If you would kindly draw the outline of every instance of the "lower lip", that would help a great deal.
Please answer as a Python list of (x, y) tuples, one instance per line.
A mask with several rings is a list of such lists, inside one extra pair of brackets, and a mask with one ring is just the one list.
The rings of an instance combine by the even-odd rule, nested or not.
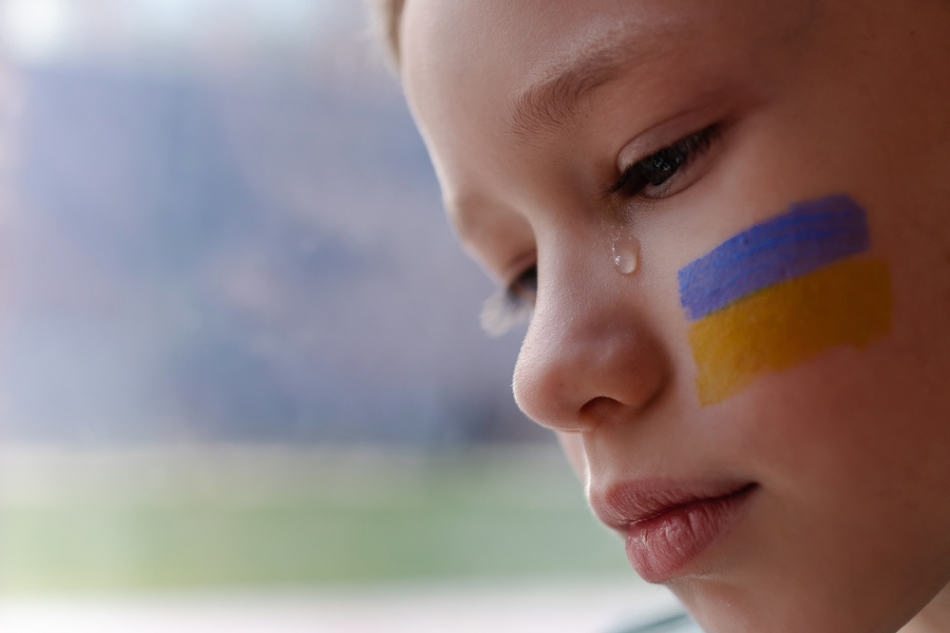
[(634, 523), (627, 529), (626, 552), (631, 565), (644, 580), (653, 583), (667, 582), (677, 576), (689, 563), (700, 555), (740, 519), (754, 490), (753, 485), (729, 495), (700, 501), (666, 511), (657, 516)]

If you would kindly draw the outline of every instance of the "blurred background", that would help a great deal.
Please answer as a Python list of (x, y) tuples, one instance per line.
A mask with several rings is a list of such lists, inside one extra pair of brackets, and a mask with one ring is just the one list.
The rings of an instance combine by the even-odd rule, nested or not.
[(356, 0), (0, 0), (0, 272), (0, 629), (7, 631), (507, 631), (605, 631), (646, 593), (628, 570), (620, 541), (597, 524), (550, 436), (521, 416), (512, 402), (509, 379), (522, 331), (490, 340), (479, 330), (477, 312), (493, 287), (452, 241), (429, 160), (369, 25), (367, 7)]

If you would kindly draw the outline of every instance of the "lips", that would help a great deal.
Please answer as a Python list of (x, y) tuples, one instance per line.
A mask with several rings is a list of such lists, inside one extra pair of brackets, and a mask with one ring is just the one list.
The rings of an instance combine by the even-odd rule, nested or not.
[(713, 484), (680, 485), (664, 482), (640, 481), (608, 487), (603, 494), (591, 493), (591, 504), (600, 521), (626, 535), (626, 553), (631, 564), (640, 576), (649, 582), (660, 583), (669, 581), (685, 572), (687, 567), (742, 518), (757, 488), (755, 483), (724, 482)]

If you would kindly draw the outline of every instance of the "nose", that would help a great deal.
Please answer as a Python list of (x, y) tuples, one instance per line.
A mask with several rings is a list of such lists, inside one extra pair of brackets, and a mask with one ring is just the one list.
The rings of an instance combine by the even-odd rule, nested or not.
[[(669, 375), (669, 361), (657, 336), (623, 283), (585, 283), (566, 281), (556, 293), (547, 286), (539, 288), (537, 305), (515, 368), (513, 386), (516, 401), (525, 414), (541, 425), (557, 431), (574, 432), (590, 431), (598, 425), (631, 419), (639, 415), (663, 390)], [(555, 278), (549, 286), (557, 288), (559, 283)]]

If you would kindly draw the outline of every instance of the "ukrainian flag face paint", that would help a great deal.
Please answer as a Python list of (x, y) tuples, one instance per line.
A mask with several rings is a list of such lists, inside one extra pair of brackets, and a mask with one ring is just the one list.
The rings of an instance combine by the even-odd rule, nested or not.
[(865, 210), (844, 194), (793, 205), (783, 214), (747, 229), (678, 271), (681, 304), (690, 321), (689, 338), (697, 369), (696, 387), (701, 405), (716, 404), (734, 394), (766, 372), (788, 369), (830, 348), (848, 343), (860, 349), (883, 337), (891, 328), (891, 298), (888, 272), (883, 261), (862, 256), (870, 244)]

